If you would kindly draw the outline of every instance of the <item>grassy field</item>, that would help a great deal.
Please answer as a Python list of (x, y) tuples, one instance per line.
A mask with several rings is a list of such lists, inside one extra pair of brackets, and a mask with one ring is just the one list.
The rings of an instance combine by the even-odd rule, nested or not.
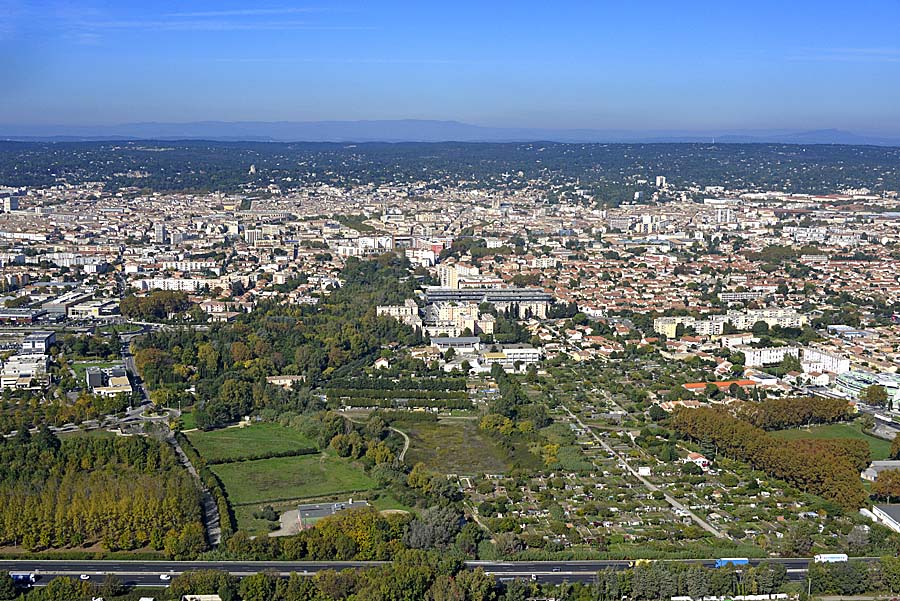
[(862, 433), (860, 424), (853, 423), (851, 424), (834, 424), (814, 427), (810, 429), (795, 429), (770, 432), (775, 437), (785, 439), (800, 439), (804, 438), (819, 439), (833, 439), (848, 438), (865, 440), (869, 444), (872, 460), (879, 460), (888, 458), (891, 442)]
[(182, 423), (182, 430), (191, 430), (197, 428), (195, 416), (193, 412), (189, 410), (186, 410), (182, 412), (180, 419)]
[(374, 481), (361, 469), (345, 459), (322, 454), (231, 463), (210, 466), (212, 470), (221, 480), (233, 505), (237, 505), (289, 499), (302, 499), (336, 494), (372, 490), (375, 486)]
[[(219, 461), (256, 454), (282, 452), (304, 448), (316, 448), (316, 444), (297, 430), (270, 423), (261, 423), (241, 428), (228, 428), (206, 432), (194, 431), (186, 434), (201, 456), (208, 460)], [(188, 429), (187, 420), (184, 429)]]
[[(481, 473), (504, 473), (512, 467), (513, 459), (502, 449), (478, 429), (478, 420), (456, 419), (433, 422), (420, 422), (398, 423), (396, 427), (409, 434), (411, 445), (404, 461), (411, 465), (421, 462), (431, 469), (440, 473), (467, 475), (475, 475)], [(530, 457), (522, 457), (527, 461)]]

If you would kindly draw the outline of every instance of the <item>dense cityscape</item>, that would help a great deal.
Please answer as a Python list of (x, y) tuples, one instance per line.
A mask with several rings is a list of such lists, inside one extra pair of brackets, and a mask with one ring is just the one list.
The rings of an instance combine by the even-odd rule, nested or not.
[(900, 272), (899, 151), (889, 147), (692, 144), (278, 144), (135, 142), (4, 143), (0, 148), (0, 339), (1, 529), (2, 599), (379, 599), (775, 599), (808, 595), (879, 593), (900, 588)]

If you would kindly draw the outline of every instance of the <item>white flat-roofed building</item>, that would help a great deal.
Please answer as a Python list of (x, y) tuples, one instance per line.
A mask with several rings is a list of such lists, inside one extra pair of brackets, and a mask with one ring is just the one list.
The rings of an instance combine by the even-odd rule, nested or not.
[(825, 351), (814, 348), (804, 348), (802, 354), (801, 362), (804, 372), (829, 372), (837, 374), (841, 374), (849, 372), (851, 367), (849, 358), (839, 354)]
[(50, 348), (56, 341), (56, 336), (55, 332), (34, 332), (27, 335), (23, 341), (21, 347), (21, 351), (23, 355), (36, 354), (40, 354), (44, 355), (49, 354)]
[(872, 508), (872, 512), (877, 522), (896, 532), (900, 533), (900, 505), (894, 504), (877, 505)]
[(799, 348), (786, 346), (782, 347), (768, 347), (758, 348), (747, 346), (734, 347), (735, 351), (743, 352), (745, 359), (745, 365), (748, 367), (757, 367), (765, 365), (777, 364), (783, 361), (786, 356), (799, 357)]
[(151, 278), (153, 279), (136, 280), (133, 285), (140, 290), (145, 291), (155, 290), (195, 292), (201, 289), (206, 285), (211, 284), (218, 284), (218, 281), (213, 281), (197, 279), (169, 278)]

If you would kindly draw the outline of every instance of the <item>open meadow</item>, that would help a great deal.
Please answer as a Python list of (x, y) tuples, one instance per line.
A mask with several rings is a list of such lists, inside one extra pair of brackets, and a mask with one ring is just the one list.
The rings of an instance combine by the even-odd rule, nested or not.
[(361, 468), (354, 465), (348, 460), (326, 454), (310, 455), (228, 463), (211, 466), (212, 470), (221, 480), (233, 505), (269, 502), (282, 500), (315, 498), (335, 494), (372, 490), (376, 484)]
[(233, 427), (210, 431), (188, 431), (187, 436), (200, 455), (210, 462), (216, 463), (256, 455), (284, 453), (302, 449), (315, 449), (317, 445), (298, 430), (271, 423), (260, 423), (242, 427)]
[(882, 460), (888, 458), (891, 442), (864, 433), (858, 423), (840, 423), (813, 427), (808, 429), (793, 429), (770, 432), (773, 437), (784, 439), (836, 439), (847, 438), (864, 440), (869, 444), (872, 460)]
[(482, 473), (504, 473), (510, 470), (515, 463), (530, 464), (537, 458), (525, 449), (517, 449), (512, 455), (478, 428), (478, 421), (474, 419), (456, 418), (446, 418), (436, 422), (419, 421), (399, 422), (395, 426), (408, 434), (411, 442), (410, 448), (406, 456), (406, 462), (412, 465), (421, 462), (430, 469), (439, 473), (466, 475), (474, 475)]

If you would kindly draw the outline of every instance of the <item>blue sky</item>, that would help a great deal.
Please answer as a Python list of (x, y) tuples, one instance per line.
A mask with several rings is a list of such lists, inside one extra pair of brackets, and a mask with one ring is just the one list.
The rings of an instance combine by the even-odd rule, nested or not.
[(613, 128), (651, 130), (786, 129), (837, 128), (892, 135), (900, 133), (900, 4), (897, 0), (845, 1), (698, 0), (561, 2), (501, 1), (320, 2), (314, 3), (267, 0), (252, 2), (131, 2), (127, 1), (31, 2), (0, 0), (0, 67), (4, 89), (0, 97), (0, 123), (59, 124), (109, 124), (139, 121), (253, 120), (448, 119), (499, 126)]

